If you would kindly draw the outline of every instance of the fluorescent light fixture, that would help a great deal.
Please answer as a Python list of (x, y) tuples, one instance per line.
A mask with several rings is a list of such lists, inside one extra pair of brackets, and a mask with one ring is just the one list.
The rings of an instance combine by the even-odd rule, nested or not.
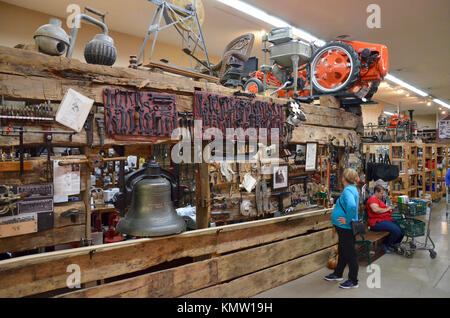
[(433, 98), (433, 102), (434, 102), (440, 105), (449, 109), (450, 109), (450, 105), (440, 100), (435, 98), (434, 100)]
[(316, 45), (323, 46), (326, 42), (316, 37), (305, 31), (291, 25), (285, 21), (278, 18), (267, 13), (266, 12), (243, 1), (237, 0), (216, 0), (219, 2), (260, 20), (271, 25), (275, 27), (292, 27), (293, 34), (299, 37), (304, 40), (311, 42), (315, 42)]
[(429, 95), (429, 94), (423, 91), (418, 89), (411, 85), (405, 82), (390, 74), (385, 75), (385, 79), (395, 83), (423, 97), (425, 97)]
[(384, 114), (391, 116), (395, 114), (390, 112), (384, 111)]

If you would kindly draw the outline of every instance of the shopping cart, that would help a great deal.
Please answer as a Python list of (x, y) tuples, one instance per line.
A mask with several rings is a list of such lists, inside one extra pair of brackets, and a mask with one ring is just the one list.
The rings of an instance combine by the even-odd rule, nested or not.
[[(432, 259), (436, 258), (437, 254), (435, 250), (435, 245), (430, 236), (430, 226), (432, 206), (432, 200), (410, 199), (408, 203), (397, 203), (398, 207), (398, 212), (392, 214), (393, 221), (397, 223), (402, 230), (406, 238), (406, 240), (402, 242), (399, 249), (399, 253), (406, 256), (408, 258), (412, 258), (414, 254), (417, 250), (428, 250)], [(427, 223), (414, 217), (426, 215)], [(416, 241), (416, 237), (425, 236), (425, 242)]]

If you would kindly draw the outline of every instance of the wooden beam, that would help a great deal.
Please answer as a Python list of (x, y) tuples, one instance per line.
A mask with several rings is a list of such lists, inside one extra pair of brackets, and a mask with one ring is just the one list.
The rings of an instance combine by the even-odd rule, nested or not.
[(195, 292), (185, 295), (185, 297), (193, 298), (245, 298), (254, 296), (266, 290), (276, 287), (285, 283), (303, 276), (326, 266), (328, 259), (334, 248), (326, 248), (326, 249), (289, 261), (249, 275), (244, 276), (227, 283), (217, 285)]
[[(85, 238), (85, 225), (75, 225), (71, 226), (56, 228), (49, 230), (12, 237), (2, 238), (0, 241), (0, 253), (10, 252), (14, 251), (15, 252), (30, 250), (42, 247), (51, 246), (75, 242), (79, 242), (81, 238)], [(0, 280), (1, 282), (4, 278), (0, 272)]]
[[(210, 212), (211, 208), (210, 207), (210, 186), (209, 182), (210, 178), (209, 173), (209, 164), (203, 161), (204, 159), (202, 158), (202, 163), (196, 164), (196, 229), (209, 228)], [(203, 141), (203, 149), (205, 149), (206, 141)]]
[(337, 237), (332, 235), (331, 228), (318, 232), (246, 250), (207, 260), (135, 277), (58, 296), (70, 298), (79, 297), (138, 297), (142, 298), (157, 297), (176, 297), (235, 278), (270, 267), (331, 246), (336, 244)]
[(185, 232), (179, 235), (157, 238), (151, 238), (85, 247), (72, 250), (40, 254), (27, 257), (0, 261), (0, 297), (20, 297), (66, 287), (67, 267), (70, 264), (78, 264), (83, 270), (82, 283), (113, 277), (142, 270), (161, 263), (184, 257), (195, 257), (210, 254), (219, 254), (288, 238), (306, 233), (312, 230), (318, 230), (330, 227), (330, 209), (326, 209), (282, 217), (205, 229)]
[(348, 140), (346, 141), (349, 142), (349, 134), (351, 134), (356, 144), (359, 145), (360, 139), (355, 130), (338, 128), (328, 127), (322, 127), (305, 124), (295, 128), (292, 133), (292, 138), (289, 143), (298, 143), (317, 142), (321, 144), (327, 144), (329, 136), (336, 136), (335, 144), (339, 143), (340, 146), (344, 146), (344, 140)]

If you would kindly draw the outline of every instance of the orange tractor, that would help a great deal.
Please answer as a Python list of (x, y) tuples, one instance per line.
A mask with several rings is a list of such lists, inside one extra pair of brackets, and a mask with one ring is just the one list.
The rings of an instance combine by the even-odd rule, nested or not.
[[(355, 99), (360, 102), (364, 99), (370, 100), (378, 88), (379, 84), (384, 78), (388, 72), (389, 66), (387, 47), (383, 45), (363, 42), (339, 40), (330, 42), (318, 48), (309, 43), (299, 40), (294, 40), (291, 28), (278, 28), (272, 30), (263, 39), (264, 48), (263, 49), (265, 63), (267, 51), (270, 55), (271, 65), (262, 65), (260, 69), (250, 74), (250, 78), (244, 83), (244, 89), (249, 92), (260, 93), (268, 89), (272, 89), (272, 94), (276, 94), (280, 97), (294, 97), (301, 101), (311, 101), (321, 95), (329, 95), (340, 96), (342, 100), (348, 98), (350, 104), (354, 103), (350, 99)], [(267, 49), (267, 42), (272, 43)]]

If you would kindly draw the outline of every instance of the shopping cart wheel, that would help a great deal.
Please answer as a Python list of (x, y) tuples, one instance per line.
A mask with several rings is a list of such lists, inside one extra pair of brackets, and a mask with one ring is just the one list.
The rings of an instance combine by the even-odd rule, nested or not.
[(401, 247), (396, 249), (396, 253), (399, 255), (404, 255), (405, 254), (405, 250)]
[(435, 259), (437, 255), (437, 254), (434, 250), (430, 250), (429, 253), (430, 253), (430, 257), (433, 259)]
[(411, 249), (416, 249), (416, 245), (412, 242), (410, 242), (410, 245), (409, 243)]
[(412, 251), (405, 251), (405, 256), (408, 258), (412, 258), (413, 256), (413, 255)]

